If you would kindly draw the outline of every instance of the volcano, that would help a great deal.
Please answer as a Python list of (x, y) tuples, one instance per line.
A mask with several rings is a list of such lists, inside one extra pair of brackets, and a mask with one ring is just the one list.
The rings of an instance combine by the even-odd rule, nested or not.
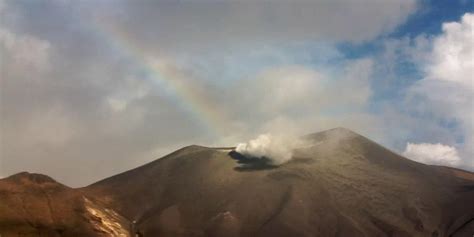
[(211, 148), (193, 145), (181, 149), (145, 165), (105, 179), (85, 187), (74, 189), (63, 185), (44, 175), (21, 173), (0, 180), (0, 233), (1, 237), (12, 236), (431, 236), (472, 236), (474, 232), (474, 173), (446, 167), (426, 165), (409, 160), (348, 129), (337, 128), (304, 136), (310, 145), (294, 150), (292, 159), (287, 163), (277, 166), (267, 164), (264, 159), (252, 159), (245, 157), (229, 148)]

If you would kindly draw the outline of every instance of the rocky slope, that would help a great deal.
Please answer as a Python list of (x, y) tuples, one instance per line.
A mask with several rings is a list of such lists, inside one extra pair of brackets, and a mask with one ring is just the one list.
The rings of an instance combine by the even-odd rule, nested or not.
[(73, 189), (63, 185), (44, 175), (38, 174), (33, 174), (24, 172), (9, 177), (0, 181), (0, 236), (4, 237), (11, 236), (46, 236), (50, 237), (59, 236), (129, 236), (129, 222), (111, 209), (104, 208), (101, 204), (90, 200), (79, 190)]

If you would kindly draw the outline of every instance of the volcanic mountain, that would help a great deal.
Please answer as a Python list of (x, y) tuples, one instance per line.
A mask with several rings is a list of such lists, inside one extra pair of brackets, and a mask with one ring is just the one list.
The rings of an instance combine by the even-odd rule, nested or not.
[(291, 162), (276, 166), (266, 163), (264, 159), (254, 159), (243, 156), (229, 148), (210, 148), (199, 146), (188, 146), (145, 165), (100, 181), (83, 188), (73, 189), (60, 184), (45, 175), (22, 173), (0, 180), (0, 236), (7, 236), (431, 236), (472, 236), (474, 232), (474, 173), (445, 167), (424, 165), (407, 159), (348, 129), (338, 128), (305, 136), (310, 145), (294, 150)]

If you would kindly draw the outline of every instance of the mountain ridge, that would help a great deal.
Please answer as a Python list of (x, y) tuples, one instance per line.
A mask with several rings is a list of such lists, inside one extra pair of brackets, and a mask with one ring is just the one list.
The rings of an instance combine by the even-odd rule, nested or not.
[[(310, 146), (295, 149), (293, 159), (280, 166), (263, 165), (255, 160), (240, 156), (228, 148), (212, 148), (194, 145), (187, 146), (149, 163), (78, 189), (66, 188), (68, 193), (75, 193), (82, 213), (67, 212), (72, 215), (100, 220), (82, 228), (98, 236), (108, 236), (112, 233), (137, 233), (143, 236), (347, 236), (462, 236), (466, 233), (474, 232), (474, 204), (468, 200), (474, 200), (474, 181), (468, 178), (474, 173), (443, 167), (429, 166), (409, 160), (350, 130), (343, 128), (337, 128), (303, 136), (312, 142)], [(2, 191), (2, 179), (0, 183), (0, 195), (13, 196), (7, 191)], [(5, 218), (0, 215), (0, 234), (4, 229), (2, 222)]]

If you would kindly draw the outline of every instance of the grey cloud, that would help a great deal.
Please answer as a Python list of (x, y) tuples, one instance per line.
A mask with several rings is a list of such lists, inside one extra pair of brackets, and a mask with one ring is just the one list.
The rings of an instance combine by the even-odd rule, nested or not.
[[(372, 68), (372, 60), (347, 60), (330, 44), (315, 50), (321, 55), (346, 62), (330, 67), (336, 74), (308, 67), (315, 59), (306, 53), (287, 50), (292, 41), (357, 42), (369, 40), (393, 29), (415, 10), (416, 1), (389, 1), (382, 4), (377, 1), (332, 1), (287, 3), (250, 2), (240, 3), (231, 1), (218, 3), (135, 1), (110, 2), (66, 1), (4, 1), (0, 28), (2, 53), (0, 126), (1, 130), (1, 176), (25, 170), (49, 174), (60, 181), (73, 186), (83, 185), (154, 159), (181, 146), (194, 143), (203, 144), (230, 145), (251, 137), (258, 131), (273, 130), (299, 123), (312, 130), (294, 129), (302, 133), (351, 123), (362, 131), (374, 131), (363, 125), (366, 120), (376, 120), (363, 111), (372, 92), (369, 79)], [(191, 88), (194, 95), (210, 105), (228, 125), (220, 138), (213, 137), (175, 98), (153, 82), (153, 76), (143, 68), (150, 58), (164, 60), (171, 66), (164, 71)], [(288, 80), (302, 75), (301, 88), (279, 101), (274, 101), (271, 96), (280, 94), (272, 84), (276, 79), (288, 86)], [(127, 55), (122, 45), (114, 45), (114, 36), (106, 30), (117, 30), (127, 42), (140, 51), (138, 55)], [(226, 52), (260, 53), (264, 44), (267, 50), (248, 64), (235, 54)], [(344, 119), (323, 113), (332, 108), (353, 108)], [(220, 63), (223, 54), (229, 58), (228, 63)], [(235, 76), (231, 80), (224, 74), (228, 70)], [(263, 57), (273, 59), (273, 63), (257, 64), (262, 61), (269, 62)], [(344, 89), (352, 86), (357, 93)]]
[(126, 32), (134, 42), (140, 42), (140, 46), (160, 53), (179, 50), (209, 49), (218, 45), (222, 47), (237, 47), (249, 44), (263, 46), (270, 43), (293, 41), (304, 41), (311, 40), (360, 42), (370, 40), (382, 34), (389, 32), (406, 19), (417, 8), (417, 2), (413, 0), (395, 1), (374, 1), (370, 0), (362, 1), (342, 0), (344, 1), (298, 1), (294, 2), (282, 1), (271, 2), (261, 1), (221, 1), (217, 2), (195, 1), (176, 2), (172, 1), (126, 1), (118, 5), (111, 11), (104, 15), (100, 10), (98, 14), (100, 19), (116, 30)]

